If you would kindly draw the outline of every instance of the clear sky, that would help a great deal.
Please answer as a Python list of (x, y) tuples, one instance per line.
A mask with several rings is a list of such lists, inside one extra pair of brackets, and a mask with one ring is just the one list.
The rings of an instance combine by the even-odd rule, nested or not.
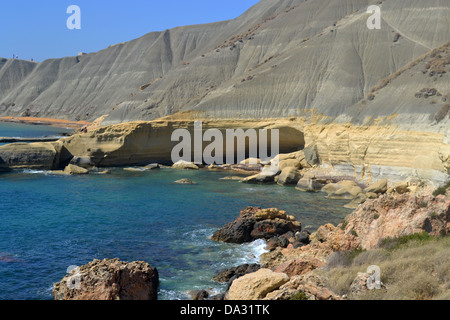
[[(164, 1), (146, 0), (121, 0), (117, 1), (97, 0), (2, 0), (0, 7), (0, 57), (11, 58), (15, 55), (20, 59), (42, 61), (51, 58), (57, 58), (76, 55), (80, 52), (95, 52), (114, 44), (132, 40), (152, 31), (159, 31), (179, 26), (214, 22), (236, 18), (260, 0), (168, 0)], [(67, 8), (71, 5), (77, 5), (81, 10), (81, 30), (68, 30), (67, 25), (67, 19), (72, 15), (67, 13)]]

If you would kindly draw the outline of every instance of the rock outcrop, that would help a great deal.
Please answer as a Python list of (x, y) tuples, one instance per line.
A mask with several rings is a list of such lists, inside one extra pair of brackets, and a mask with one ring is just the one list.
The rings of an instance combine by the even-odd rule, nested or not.
[[(355, 181), (336, 177), (324, 180), (335, 180), (325, 190), (333, 194), (342, 188), (353, 188), (357, 185), (360, 190), (367, 190), (376, 196), (372, 199), (368, 198), (339, 225), (326, 224), (321, 226), (311, 234), (305, 230), (294, 233), (291, 231), (267, 240), (269, 251), (260, 256), (261, 270), (247, 274), (232, 282), (226, 297), (230, 299), (305, 300), (345, 300), (327, 287), (327, 280), (320, 271), (327, 266), (333, 254), (358, 252), (377, 248), (386, 239), (393, 239), (424, 232), (432, 236), (444, 236), (450, 234), (450, 200), (446, 194), (444, 187), (439, 190), (440, 195), (434, 196), (424, 189), (416, 193), (410, 192), (410, 188), (418, 186), (421, 182), (413, 178), (394, 185), (390, 191), (386, 191), (387, 181), (378, 181), (363, 189)], [(258, 218), (277, 218), (280, 211), (276, 209), (264, 210), (250, 207), (242, 211), (240, 217), (234, 222), (221, 229), (215, 234), (216, 238), (244, 239), (243, 234), (252, 234), (252, 226)], [(364, 282), (369, 274), (355, 274), (355, 279), (349, 288), (352, 294), (348, 299), (358, 296), (361, 290), (366, 290)], [(246, 224), (244, 219), (250, 219), (252, 223)], [(302, 244), (296, 246), (296, 241)]]
[(55, 143), (45, 142), (41, 142), (39, 143), (17, 143), (0, 146), (0, 170), (19, 169), (26, 168), (40, 170), (50, 170), (55, 169), (55, 160), (57, 155), (57, 151), (55, 147)]
[[(89, 157), (96, 167), (143, 165), (150, 163), (172, 164), (172, 151), (181, 142), (172, 140), (172, 133), (178, 129), (188, 130), (194, 137), (194, 121), (171, 120), (173, 121), (157, 120), (159, 121), (143, 121), (102, 127), (84, 134), (79, 134), (61, 140), (66, 148), (73, 157)], [(289, 121), (274, 121), (270, 120), (258, 121), (250, 121), (230, 120), (218, 121), (204, 120), (202, 124), (204, 131), (211, 129), (219, 129), (226, 138), (226, 129), (256, 129), (279, 130), (280, 136), (280, 152), (289, 152), (302, 149), (304, 145), (304, 136), (303, 132), (289, 126)], [(260, 165), (234, 165), (243, 169), (254, 166), (260, 171)], [(224, 138), (222, 151), (218, 149), (226, 156), (226, 139)], [(184, 169), (189, 161), (182, 161), (178, 164)], [(203, 150), (210, 144), (202, 142)], [(191, 159), (194, 159), (194, 149), (191, 149)]]
[(342, 300), (344, 299), (327, 288), (325, 279), (320, 276), (310, 273), (306, 273), (308, 274), (296, 276), (291, 278), (290, 281), (281, 286), (278, 290), (274, 290), (266, 295), (265, 300)]
[(301, 178), (302, 178), (302, 174), (301, 173), (297, 168), (293, 167), (285, 167), (281, 172), (277, 179), (277, 184), (282, 185), (296, 185)]
[(284, 284), (289, 281), (289, 277), (285, 274), (281, 273), (276, 273), (269, 269), (261, 269), (256, 272), (245, 275), (233, 281), (225, 297), (225, 300), (260, 300), (266, 297), (268, 293), (277, 289)]
[(446, 196), (442, 195), (435, 197), (431, 195), (425, 195), (407, 194), (397, 195), (385, 194), (376, 199), (368, 200), (347, 217), (342, 227), (345, 234), (356, 234), (360, 248), (367, 249), (375, 248), (381, 239), (399, 237), (415, 233), (426, 232), (434, 236), (447, 235), (450, 231), (450, 201)]
[(157, 291), (159, 284), (159, 277), (157, 269), (151, 268), (149, 264), (141, 261), (129, 262), (124, 262), (117, 259), (95, 260), (88, 264), (75, 269), (67, 276), (63, 278), (61, 282), (54, 284), (52, 292), (56, 300), (157, 300)]
[(299, 222), (292, 216), (287, 215), (286, 212), (276, 209), (264, 209), (253, 207), (249, 207), (241, 211), (240, 215), (235, 221), (228, 224), (217, 231), (213, 234), (212, 239), (216, 241), (221, 241), (231, 243), (241, 243), (250, 242), (259, 239), (269, 239), (273, 237), (282, 235), (290, 231), (294, 232), (301, 231), (301, 223)]

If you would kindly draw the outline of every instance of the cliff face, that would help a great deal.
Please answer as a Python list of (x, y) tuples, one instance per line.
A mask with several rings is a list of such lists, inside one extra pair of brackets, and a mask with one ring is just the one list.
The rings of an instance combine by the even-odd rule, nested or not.
[[(191, 122), (195, 119), (216, 121), (215, 128), (251, 127), (255, 120), (288, 122), (304, 134), (306, 144), (315, 143), (324, 162), (362, 176), (390, 173), (400, 175), (415, 174), (443, 181), (449, 173), (450, 99), (450, 40), (449, 3), (440, 0), (384, 1), (360, 0), (263, 0), (239, 17), (233, 20), (204, 25), (189, 26), (151, 33), (132, 41), (115, 45), (98, 52), (82, 56), (48, 60), (39, 64), (7, 59), (0, 60), (0, 115), (14, 116), (25, 115), (92, 121), (104, 116), (103, 125), (163, 118), (178, 125), (179, 121)], [(369, 14), (366, 9), (373, 3), (381, 7), (381, 30), (369, 30), (366, 25)]]
[[(450, 11), (450, 7), (442, 1), (408, 1), (386, 0), (381, 4), (382, 30), (369, 30), (365, 24), (370, 15), (366, 12), (369, 5), (380, 2), (368, 0), (320, 0), (316, 1), (294, 0), (271, 1), (263, 0), (236, 19), (212, 24), (182, 27), (160, 32), (154, 32), (132, 41), (115, 45), (101, 51), (83, 56), (48, 60), (38, 64), (7, 62), (1, 69), (0, 113), (4, 115), (18, 115), (28, 113), (34, 116), (90, 120), (108, 114), (104, 124), (141, 120), (151, 120), (189, 110), (191, 114), (217, 118), (269, 118), (295, 116), (308, 117), (311, 111), (334, 119), (360, 121), (363, 117), (399, 113), (414, 116), (412, 122), (436, 113), (442, 108), (440, 102), (432, 106), (413, 97), (422, 84), (420, 79), (398, 78), (395, 98), (389, 93), (383, 94), (390, 103), (383, 108), (364, 106), (358, 109), (358, 120), (353, 106), (365, 99), (379, 82), (421, 56), (449, 41), (450, 27), (447, 17)], [(427, 79), (445, 95), (449, 84), (448, 76)]]

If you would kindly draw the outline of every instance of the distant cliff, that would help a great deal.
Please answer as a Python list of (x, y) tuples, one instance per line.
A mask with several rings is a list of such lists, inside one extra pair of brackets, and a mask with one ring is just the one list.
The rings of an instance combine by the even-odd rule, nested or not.
[[(218, 118), (245, 118), (309, 117), (322, 114), (328, 120), (362, 122), (382, 116), (396, 115), (399, 122), (431, 124), (440, 119), (435, 131), (448, 123), (444, 114), (450, 87), (448, 74), (439, 73), (448, 69), (448, 46), (439, 69), (424, 75), (425, 66), (401, 74), (394, 82), (380, 88), (380, 83), (423, 55), (449, 42), (450, 24), (447, 18), (450, 13), (450, 7), (441, 0), (420, 0), (408, 1), (386, 0), (380, 4), (382, 21), (380, 30), (369, 30), (365, 24), (370, 16), (366, 11), (369, 5), (380, 3), (372, 0), (263, 0), (236, 19), (210, 24), (181, 27), (159, 32), (152, 32), (136, 40), (111, 46), (99, 52), (38, 63), (4, 59), (0, 61), (0, 115), (26, 115), (91, 121), (108, 113), (105, 124), (138, 120), (151, 120), (181, 112), (189, 111), (188, 115)], [(416, 98), (415, 94), (426, 88), (435, 88), (442, 96), (429, 98)]]

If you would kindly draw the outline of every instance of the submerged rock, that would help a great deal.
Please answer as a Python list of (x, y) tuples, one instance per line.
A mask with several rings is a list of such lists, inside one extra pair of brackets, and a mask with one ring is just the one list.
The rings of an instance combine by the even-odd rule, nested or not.
[(104, 259), (103, 261), (97, 260), (73, 270), (71, 274), (63, 278), (61, 282), (54, 284), (52, 292), (56, 300), (157, 300), (157, 291), (159, 284), (159, 277), (157, 269), (151, 267), (148, 263), (140, 261), (130, 262), (124, 262), (117, 259)]
[(241, 181), (243, 178), (244, 180), (244, 177), (236, 176), (228, 176), (226, 177), (220, 178), (220, 180), (226, 180)]
[(181, 179), (176, 181), (173, 183), (180, 184), (192, 185), (196, 184), (196, 183), (189, 179)]
[(159, 164), (149, 164), (149, 165), (142, 167), (130, 167), (124, 168), (125, 171), (136, 172), (143, 172), (152, 170), (161, 168)]

